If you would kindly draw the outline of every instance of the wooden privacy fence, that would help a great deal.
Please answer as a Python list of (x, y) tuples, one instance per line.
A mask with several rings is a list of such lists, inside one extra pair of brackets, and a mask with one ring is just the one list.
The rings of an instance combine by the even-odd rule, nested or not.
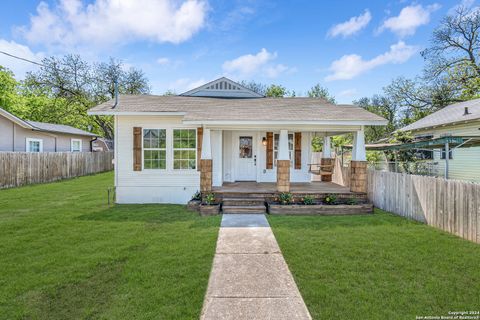
[(38, 153), (16, 152), (0, 152), (0, 188), (16, 187), (30, 184), (50, 182), (58, 180), (112, 170), (113, 166), (112, 162), (113, 156), (113, 152), (52, 152)]
[(422, 222), (474, 242), (480, 243), (480, 184), (462, 181), (431, 177), (381, 171), (368, 170), (368, 195), (374, 206), (401, 216)]

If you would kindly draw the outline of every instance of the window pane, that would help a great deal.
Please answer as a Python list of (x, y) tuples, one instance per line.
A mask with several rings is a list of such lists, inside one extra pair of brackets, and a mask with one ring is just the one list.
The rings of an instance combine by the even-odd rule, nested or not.
[(174, 150), (173, 154), (174, 160), (174, 169), (196, 169), (196, 129), (173, 129), (173, 144)]
[(239, 137), (239, 157), (242, 158), (252, 158), (252, 144), (253, 138), (250, 136), (241, 136), (243, 137)]

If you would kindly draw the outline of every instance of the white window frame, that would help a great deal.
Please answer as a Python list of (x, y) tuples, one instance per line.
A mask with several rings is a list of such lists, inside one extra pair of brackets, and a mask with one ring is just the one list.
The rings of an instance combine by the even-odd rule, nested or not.
[[(82, 144), (82, 140), (80, 139), (71, 139), (71, 152), (82, 152), (82, 149), (83, 145)], [(79, 150), (74, 150), (74, 144), (75, 142), (79, 142)]]
[[(172, 152), (171, 156), (172, 162), (172, 170), (176, 172), (181, 171), (192, 172), (196, 172), (197, 170), (198, 158), (198, 132), (197, 128), (172, 128), (171, 136), (172, 148)], [(194, 130), (195, 132), (195, 148), (175, 148), (174, 145), (174, 131), (177, 130)], [(192, 151), (192, 149), (195, 153), (195, 167), (194, 169), (188, 168), (190, 169), (175, 169), (175, 155), (174, 155), (176, 150), (183, 151)]]
[(39, 142), (39, 150), (38, 152), (43, 152), (43, 139), (31, 138), (26, 138), (26, 152), (36, 152), (38, 151), (31, 151), (30, 148), (30, 142)]
[[(167, 150), (168, 146), (168, 129), (166, 128), (145, 128), (143, 129), (142, 130), (142, 141), (141, 139), (142, 145), (142, 170), (166, 171), (168, 168), (168, 154)], [(165, 148), (145, 148), (144, 145), (144, 134), (145, 130), (164, 130), (165, 132)], [(165, 151), (165, 168), (145, 168), (145, 160), (144, 158), (145, 150), (152, 150), (157, 151), (157, 150), (161, 151)]]
[[(273, 136), (273, 164), (275, 168), (277, 166), (278, 148), (278, 143), (277, 145), (277, 149), (275, 148), (276, 144), (276, 141), (279, 140), (279, 133), (274, 133)], [(292, 148), (289, 152), (290, 163), (290, 167), (293, 167), (294, 158), (295, 150), (295, 135), (292, 133), (288, 133), (287, 141), (289, 137), (292, 136)], [(278, 135), (278, 139), (274, 138)], [(275, 156), (276, 154), (277, 156), (277, 157)]]

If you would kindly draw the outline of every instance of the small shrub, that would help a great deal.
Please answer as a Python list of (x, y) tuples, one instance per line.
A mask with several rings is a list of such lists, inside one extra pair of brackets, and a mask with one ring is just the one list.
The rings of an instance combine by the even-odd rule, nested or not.
[(347, 200), (347, 204), (350, 205), (357, 205), (358, 203), (358, 199), (356, 198), (350, 198)]
[(278, 199), (279, 197), (279, 200), (280, 204), (285, 205), (291, 204), (293, 201), (293, 196), (292, 194), (288, 192), (283, 192), (285, 193), (280, 193)]
[(314, 203), (314, 198), (312, 196), (308, 196), (308, 195), (303, 197), (302, 201), (304, 205), (313, 205)]
[(208, 205), (212, 205), (215, 204), (215, 195), (216, 194), (211, 193), (207, 194), (204, 198), (204, 202)]
[(335, 204), (337, 200), (337, 197), (333, 194), (328, 194), (324, 199), (324, 203), (330, 205)]
[(191, 200), (200, 200), (202, 199), (201, 194), (198, 190), (192, 197)]

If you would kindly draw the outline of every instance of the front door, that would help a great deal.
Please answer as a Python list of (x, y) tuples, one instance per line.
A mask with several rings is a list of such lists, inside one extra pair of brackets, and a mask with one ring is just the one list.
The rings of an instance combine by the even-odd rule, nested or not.
[(249, 132), (244, 133), (239, 133), (235, 135), (236, 141), (236, 149), (234, 155), (237, 159), (236, 160), (236, 181), (256, 181), (256, 164), (257, 160), (256, 139), (256, 134)]

